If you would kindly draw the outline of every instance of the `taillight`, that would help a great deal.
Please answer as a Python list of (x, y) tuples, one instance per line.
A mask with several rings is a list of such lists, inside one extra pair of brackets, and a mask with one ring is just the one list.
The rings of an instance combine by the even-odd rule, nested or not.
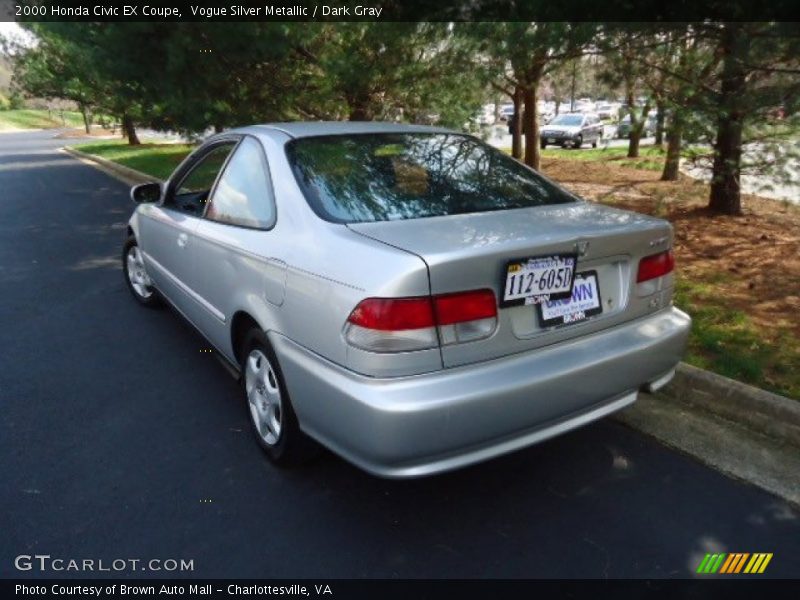
[(383, 298), (370, 298), (363, 301), (353, 310), (348, 321), (353, 324), (370, 329), (389, 331), (433, 327), (435, 323), (432, 303), (430, 297), (414, 297), (393, 299)]
[(497, 305), (494, 293), (490, 289), (479, 290), (434, 296), (435, 313), (442, 345), (447, 345), (478, 340), (488, 337), (494, 332), (497, 322)]
[(435, 309), (437, 324), (441, 326), (487, 318), (493, 318), (497, 316), (497, 307), (494, 293), (489, 289), (480, 290), (434, 296), (433, 301)]
[(674, 267), (674, 257), (672, 249), (670, 250), (646, 257), (640, 260), (637, 276), (637, 283), (641, 283), (647, 281), (666, 275), (673, 271)]
[(476, 290), (467, 292), (410, 298), (368, 298), (361, 302), (350, 314), (345, 334), (347, 340), (351, 345), (374, 352), (398, 352), (424, 349), (444, 345), (477, 340), (490, 336), (495, 331), (497, 320), (497, 308), (494, 293), (490, 290)]

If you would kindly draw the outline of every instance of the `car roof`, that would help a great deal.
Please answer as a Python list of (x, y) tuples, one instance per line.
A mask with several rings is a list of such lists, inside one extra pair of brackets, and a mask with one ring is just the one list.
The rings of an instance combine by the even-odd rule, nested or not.
[(268, 130), (279, 131), (293, 138), (299, 138), (319, 136), (376, 133), (456, 133), (446, 128), (429, 126), (389, 122), (331, 121), (320, 121), (318, 122), (290, 122), (261, 124), (232, 130), (233, 133), (264, 133)]

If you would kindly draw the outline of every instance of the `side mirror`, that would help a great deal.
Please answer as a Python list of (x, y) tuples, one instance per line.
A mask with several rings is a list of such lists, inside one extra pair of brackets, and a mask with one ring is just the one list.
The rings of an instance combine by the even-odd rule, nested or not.
[(149, 182), (141, 184), (132, 187), (130, 193), (131, 199), (136, 203), (153, 203), (157, 202), (161, 199), (162, 191), (162, 184), (157, 182)]

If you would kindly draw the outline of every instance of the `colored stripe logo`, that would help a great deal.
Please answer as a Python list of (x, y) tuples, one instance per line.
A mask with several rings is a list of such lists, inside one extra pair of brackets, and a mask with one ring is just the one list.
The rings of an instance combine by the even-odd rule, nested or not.
[(759, 574), (764, 573), (767, 566), (773, 557), (773, 553), (710, 553), (705, 555), (697, 569), (696, 573), (701, 574)]

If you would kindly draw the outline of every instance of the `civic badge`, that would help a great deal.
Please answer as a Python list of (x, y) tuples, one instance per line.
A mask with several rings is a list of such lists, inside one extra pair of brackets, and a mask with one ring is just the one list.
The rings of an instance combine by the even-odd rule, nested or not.
[(581, 257), (585, 256), (588, 250), (589, 246), (589, 241), (583, 240), (584, 241), (579, 241), (575, 243), (575, 248), (579, 256)]

